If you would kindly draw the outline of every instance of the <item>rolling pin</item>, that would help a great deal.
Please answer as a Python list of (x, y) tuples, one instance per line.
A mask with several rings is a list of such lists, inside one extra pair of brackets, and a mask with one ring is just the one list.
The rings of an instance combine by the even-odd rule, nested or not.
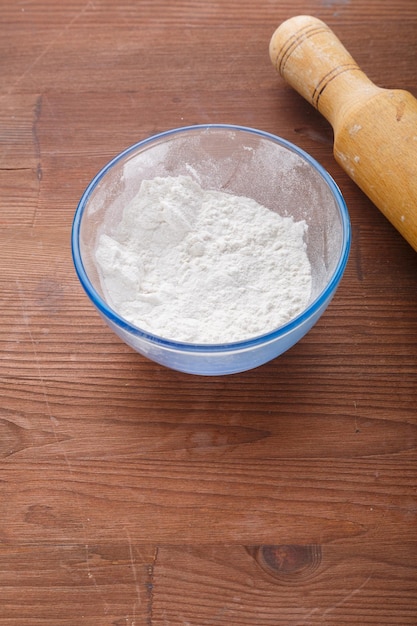
[(271, 61), (283, 78), (322, 114), (332, 126), (334, 135), (334, 157), (338, 163), (410, 244), (417, 252), (417, 100), (406, 90), (380, 88), (373, 83), (359, 67), (339, 40), (325, 23), (311, 16), (300, 15), (283, 22), (277, 29), (271, 39), (269, 49)]

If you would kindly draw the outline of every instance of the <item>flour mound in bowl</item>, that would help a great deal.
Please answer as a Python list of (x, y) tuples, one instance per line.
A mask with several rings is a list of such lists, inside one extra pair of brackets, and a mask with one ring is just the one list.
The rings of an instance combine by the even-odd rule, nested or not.
[(173, 177), (158, 177), (142, 182), (139, 192), (125, 208), (120, 223), (110, 234), (100, 234), (95, 252), (102, 288), (108, 304), (121, 316), (139, 329), (169, 340), (202, 344), (217, 344), (246, 340), (269, 332), (285, 324), (302, 312), (309, 303), (312, 282), (311, 267), (306, 251), (305, 236), (308, 228), (306, 222), (283, 216), (260, 205), (253, 199), (211, 189), (203, 189), (192, 177), (180, 175)]

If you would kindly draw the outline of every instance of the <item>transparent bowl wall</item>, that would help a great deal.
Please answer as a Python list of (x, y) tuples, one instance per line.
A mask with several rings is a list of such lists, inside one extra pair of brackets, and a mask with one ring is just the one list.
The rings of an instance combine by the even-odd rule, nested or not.
[[(317, 321), (329, 303), (342, 276), (348, 257), (350, 242), (350, 226), (346, 206), (339, 190), (330, 176), (312, 157), (283, 139), (257, 130), (227, 125), (190, 126), (166, 132), (134, 145), (116, 157), (97, 174), (82, 196), (75, 215), (72, 233), (72, 248), (75, 267), (82, 286), (104, 320), (120, 338), (138, 352), (155, 361), (173, 369), (194, 374), (209, 375), (229, 374), (254, 368), (278, 356), (299, 341)], [(272, 332), (245, 341), (217, 345), (180, 343), (155, 336), (132, 325), (118, 315), (107, 303), (94, 256), (97, 240), (102, 233), (112, 234), (124, 208), (138, 192), (142, 180), (162, 176), (176, 176), (182, 174), (189, 175), (205, 188), (216, 189), (253, 198), (259, 203), (285, 216), (293, 216), (295, 220), (305, 219), (308, 225), (307, 251), (312, 268), (313, 287), (309, 305), (297, 318)]]

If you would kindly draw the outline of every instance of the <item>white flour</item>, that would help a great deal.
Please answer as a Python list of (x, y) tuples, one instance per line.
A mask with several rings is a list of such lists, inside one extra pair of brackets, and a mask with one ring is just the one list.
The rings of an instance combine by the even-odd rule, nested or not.
[(100, 236), (96, 252), (104, 293), (110, 305), (123, 317), (143, 330), (170, 340), (200, 343), (222, 343), (242, 340), (271, 331), (300, 313), (309, 301), (311, 290), (311, 268), (306, 254), (304, 238), (307, 228), (305, 221), (296, 222), (290, 217), (282, 217), (248, 198), (235, 196), (223, 192), (204, 190), (189, 176), (157, 178), (143, 182), (138, 194), (124, 210), (121, 222), (111, 237), (105, 234)]

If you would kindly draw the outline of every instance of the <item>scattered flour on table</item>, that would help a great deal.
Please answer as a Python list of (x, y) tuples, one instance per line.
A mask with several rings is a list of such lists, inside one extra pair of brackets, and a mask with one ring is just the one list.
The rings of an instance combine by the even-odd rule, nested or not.
[(248, 198), (217, 191), (203, 189), (190, 176), (158, 177), (143, 181), (136, 197), (125, 207), (121, 221), (112, 236), (101, 234), (96, 251), (96, 259), (100, 270), (102, 287), (109, 305), (128, 321), (146, 331), (171, 340), (199, 343), (220, 343), (244, 340), (268, 332), (292, 319), (307, 305), (311, 292), (311, 269), (304, 240), (307, 229), (305, 221), (295, 222), (292, 217), (283, 217)]

